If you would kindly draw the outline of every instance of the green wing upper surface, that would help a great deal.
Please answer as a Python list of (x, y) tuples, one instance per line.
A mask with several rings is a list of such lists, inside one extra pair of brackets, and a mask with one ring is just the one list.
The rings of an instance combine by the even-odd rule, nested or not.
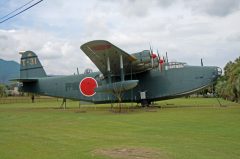
[(112, 75), (115, 76), (119, 76), (120, 74), (120, 57), (122, 54), (123, 61), (123, 65), (124, 73), (127, 74), (136, 73), (146, 71), (146, 70), (141, 67), (140, 63), (136, 57), (127, 53), (121, 49), (107, 41), (103, 40), (93, 40), (95, 41), (91, 41), (84, 44), (80, 47), (85, 54), (87, 55), (103, 74), (104, 75), (108, 74), (107, 73), (107, 61), (109, 57), (110, 65), (110, 70)]

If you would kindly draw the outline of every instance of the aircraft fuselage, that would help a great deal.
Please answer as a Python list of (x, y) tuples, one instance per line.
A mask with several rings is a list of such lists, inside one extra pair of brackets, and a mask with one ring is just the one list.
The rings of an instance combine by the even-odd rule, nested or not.
[[(137, 86), (129, 90), (124, 92), (122, 96), (122, 102), (139, 102), (144, 99), (151, 101), (166, 99), (183, 96), (190, 94), (206, 87), (214, 83), (219, 75), (218, 67), (203, 66), (194, 66), (182, 65), (178, 65), (166, 65), (164, 69), (161, 71), (157, 68), (142, 73), (125, 75), (125, 81), (132, 80), (138, 80)], [(113, 93), (105, 92), (96, 92), (94, 89), (109, 83), (109, 81), (106, 77), (102, 77), (100, 72), (93, 72), (95, 73), (66, 76), (46, 77), (38, 78), (38, 82), (28, 82), (24, 83), (21, 89), (25, 92), (30, 92), (49, 96), (73, 99), (82, 101), (86, 101), (96, 103), (104, 103), (117, 102), (117, 98)], [(121, 81), (120, 77), (112, 77), (112, 83)]]

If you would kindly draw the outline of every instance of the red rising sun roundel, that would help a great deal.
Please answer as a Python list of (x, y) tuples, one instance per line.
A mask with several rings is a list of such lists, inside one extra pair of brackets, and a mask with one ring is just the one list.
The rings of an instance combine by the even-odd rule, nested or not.
[(98, 87), (97, 81), (93, 78), (91, 77), (86, 77), (82, 79), (79, 85), (80, 92), (85, 96), (91, 97), (92, 96), (96, 93), (94, 89), (97, 87)]

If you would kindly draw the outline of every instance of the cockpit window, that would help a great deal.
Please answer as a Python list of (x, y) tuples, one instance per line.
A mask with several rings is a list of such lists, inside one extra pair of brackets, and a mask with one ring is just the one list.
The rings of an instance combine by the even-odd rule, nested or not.
[(95, 77), (96, 80), (99, 81), (106, 79), (105, 78), (103, 74), (101, 74), (103, 73), (99, 74), (96, 76)]
[(86, 70), (85, 68), (84, 74), (89, 74), (93, 72), (93, 70), (89, 68), (87, 68)]
[(166, 63), (165, 67), (166, 65), (166, 69), (172, 69), (183, 68), (186, 64), (187, 63), (177, 62), (168, 62), (170, 63)]

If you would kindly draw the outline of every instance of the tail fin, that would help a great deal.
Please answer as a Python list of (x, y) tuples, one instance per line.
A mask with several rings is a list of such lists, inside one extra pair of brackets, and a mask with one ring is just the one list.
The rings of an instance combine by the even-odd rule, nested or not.
[(45, 77), (47, 76), (45, 71), (44, 71), (43, 67), (40, 62), (37, 56), (34, 52), (30, 51), (27, 51), (19, 53), (22, 54), (21, 58), (20, 75), (20, 79), (34, 78)]

